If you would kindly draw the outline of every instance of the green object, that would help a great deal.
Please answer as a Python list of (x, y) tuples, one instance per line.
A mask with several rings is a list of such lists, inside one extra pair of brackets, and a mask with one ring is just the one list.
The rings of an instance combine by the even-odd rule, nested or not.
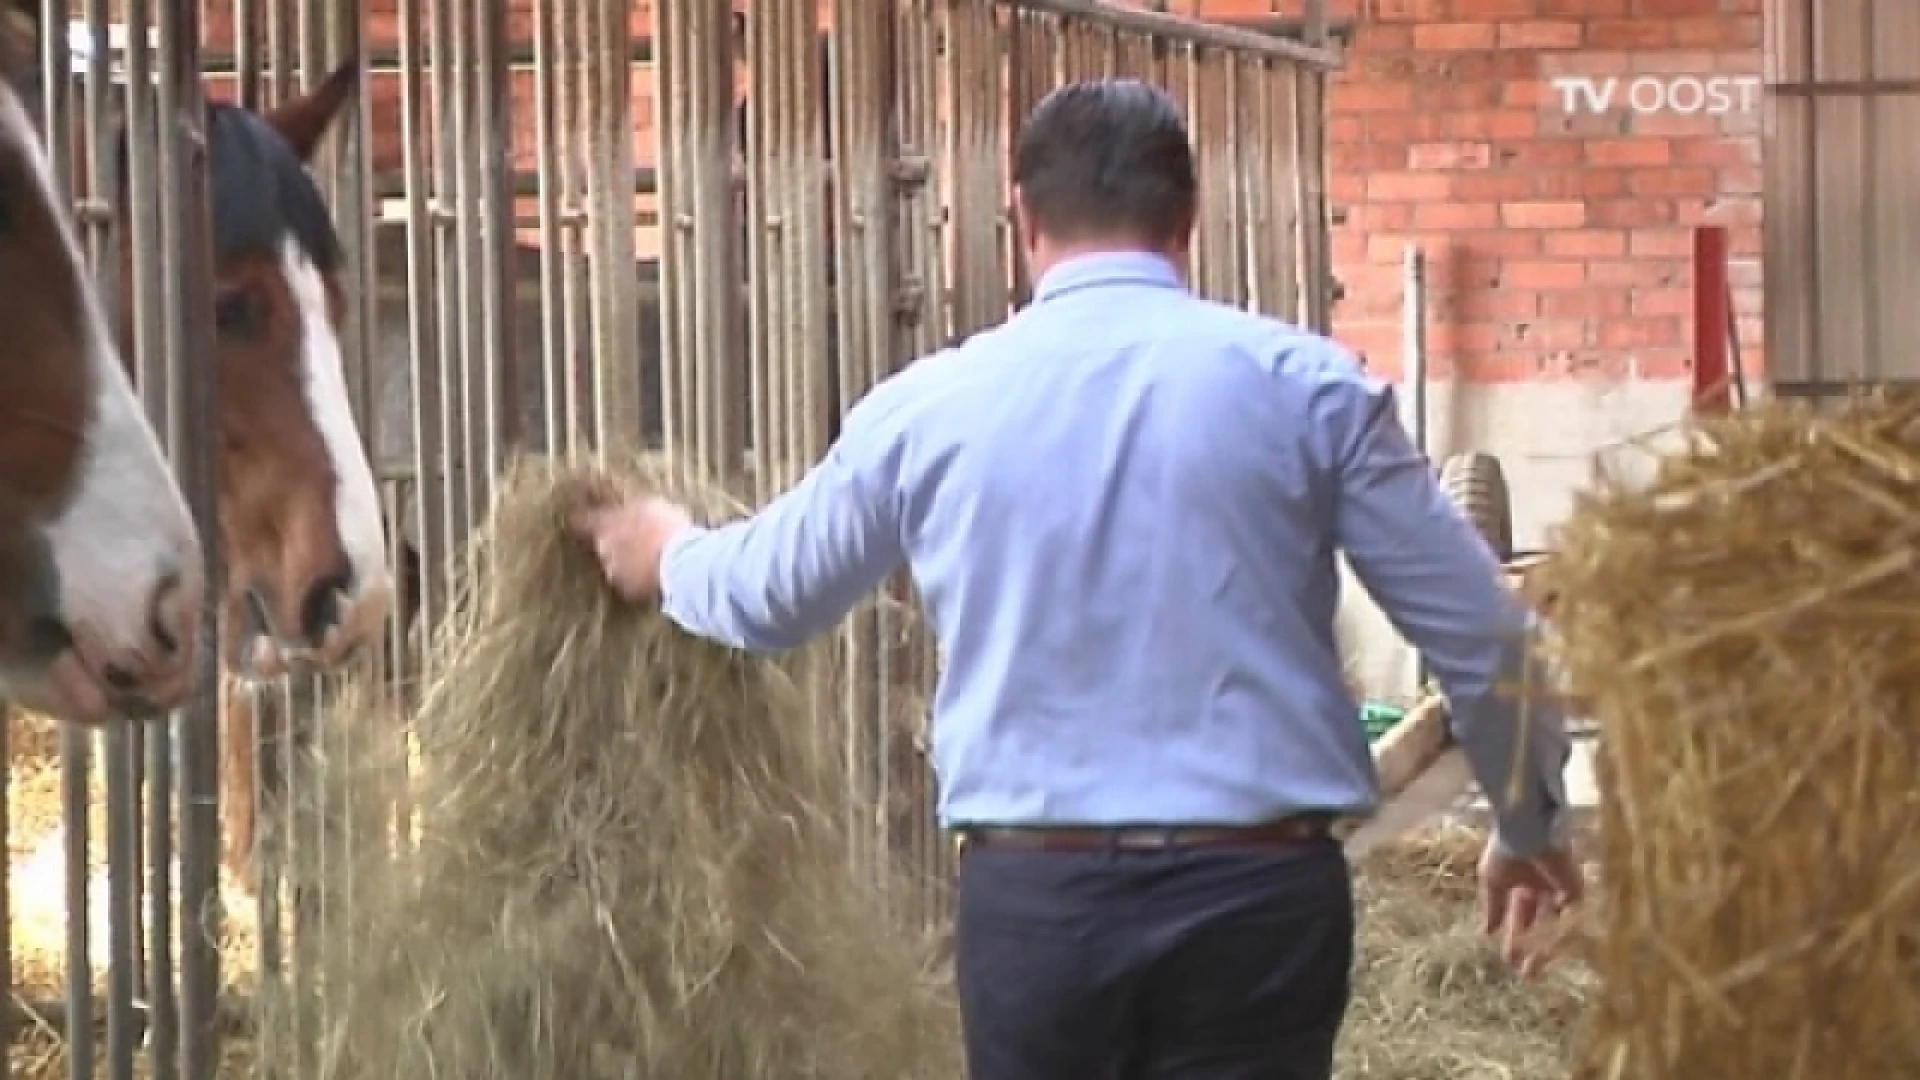
[(1404, 720), (1407, 714), (1407, 709), (1385, 703), (1370, 702), (1363, 704), (1361, 710), (1361, 718), (1370, 742), (1378, 740), (1388, 731)]

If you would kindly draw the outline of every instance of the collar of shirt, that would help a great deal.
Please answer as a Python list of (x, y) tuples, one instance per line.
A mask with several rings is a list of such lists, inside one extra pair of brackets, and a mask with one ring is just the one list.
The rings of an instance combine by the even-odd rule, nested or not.
[(1183, 287), (1183, 278), (1178, 267), (1164, 256), (1146, 252), (1104, 252), (1071, 257), (1058, 263), (1047, 271), (1034, 289), (1034, 303), (1041, 303), (1068, 293), (1100, 286), (1130, 284), (1174, 288)]

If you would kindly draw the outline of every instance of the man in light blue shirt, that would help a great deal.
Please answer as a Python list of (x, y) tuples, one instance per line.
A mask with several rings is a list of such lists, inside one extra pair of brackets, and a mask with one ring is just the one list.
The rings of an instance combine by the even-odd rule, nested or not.
[(699, 529), (676, 506), (647, 498), (582, 519), (614, 586), (635, 600), (654, 599), (687, 631), (748, 650), (786, 650), (830, 629), (900, 564), (911, 567), (945, 657), (932, 728), (941, 820), (966, 838), (957, 911), (956, 959), (970, 1068), (977, 1080), (1327, 1077), (1347, 999), (1354, 913), (1346, 863), (1329, 822), (1373, 809), (1378, 795), (1367, 741), (1333, 635), (1340, 551), (1448, 691), (1456, 733), (1493, 804), (1498, 836), (1482, 865), (1490, 928), (1531, 924), (1537, 909), (1578, 899), (1581, 877), (1556, 835), (1567, 743), (1557, 713), (1516, 697), (1529, 620), (1484, 544), (1445, 496), (1398, 422), (1390, 393), (1326, 338), (1194, 297), (1181, 277), (1197, 200), (1192, 148), (1176, 105), (1147, 84), (1107, 81), (1064, 87), (1038, 106), (1015, 150), (1016, 209), (1037, 289), (1031, 305), (1007, 321), (886, 380), (849, 412), (835, 446), (799, 484), (748, 520)]

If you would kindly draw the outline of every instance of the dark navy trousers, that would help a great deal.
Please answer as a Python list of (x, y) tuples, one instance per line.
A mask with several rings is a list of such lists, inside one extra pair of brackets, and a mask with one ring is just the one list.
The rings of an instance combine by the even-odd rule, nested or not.
[(961, 863), (956, 930), (957, 975), (971, 1080), (1330, 1080), (1334, 1046), (1347, 1007), (1354, 945), (1354, 907), (1348, 866), (1338, 841), (1326, 839), (1291, 847), (1202, 848), (1068, 852), (982, 847), (967, 850)]

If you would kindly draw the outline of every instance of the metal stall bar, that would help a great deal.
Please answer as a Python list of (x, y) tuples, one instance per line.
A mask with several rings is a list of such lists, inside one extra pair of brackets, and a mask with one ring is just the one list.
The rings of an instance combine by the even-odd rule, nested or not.
[[(212, 352), (212, 243), (205, 95), (200, 73), (201, 13), (196, 0), (162, 0), (159, 46), (162, 116), (165, 120), (168, 172), (160, 191), (161, 232), (170, 264), (164, 296), (168, 385), (168, 444), (205, 544), (206, 580), (220, 581), (221, 555), (215, 501), (217, 490), (214, 431), (218, 410), (218, 389), (213, 379), (184, 377), (187, 368)], [(180, 1075), (187, 1080), (213, 1080), (220, 1052), (220, 954), (223, 918), (218, 888), (219, 812), (218, 650), (204, 649), (197, 675), (198, 694), (179, 719), (180, 935)], [(218, 641), (219, 607), (216, 590), (209, 590), (204, 622)]]
[(562, 78), (566, 48), (563, 44), (559, 2), (534, 5), (532, 30), (534, 57), (533, 81), (537, 224), (539, 243), (541, 406), (538, 444), (550, 452), (571, 450), (569, 443), (579, 429), (569, 421), (575, 380), (569, 378), (567, 298), (568, 275), (563, 272), (562, 240), (565, 224), (564, 160), (560, 153), (561, 127), (572, 119), (563, 99)]
[(729, 4), (658, 5), (661, 174), (663, 361), (666, 440), (669, 446), (692, 455), (704, 468), (736, 474), (746, 453), (743, 373), (729, 366), (704, 367), (702, 357), (742, 357), (741, 265), (739, 254), (741, 219), (734, 192), (733, 48)]
[(416, 623), (423, 641), (448, 609), (452, 585), (448, 568), (456, 540), (445, 504), (446, 493), (452, 486), (453, 465), (447, 452), (447, 405), (442, 393), (441, 322), (434, 308), (438, 287), (437, 236), (446, 211), (437, 195), (431, 154), (439, 113), (431, 96), (431, 46), (428, 0), (398, 0), (398, 29), (400, 54), (400, 134), (405, 203), (407, 348), (413, 429), (414, 505), (422, 579)]
[(629, 10), (628, 0), (592, 0), (583, 15), (592, 48), (582, 54), (582, 63), (589, 66), (587, 115), (591, 125), (586, 140), (591, 151), (587, 189), (591, 255), (594, 343), (592, 390), (599, 447), (602, 451), (639, 449), (644, 439), (642, 407), (643, 374), (640, 351), (640, 321), (635, 289), (637, 272), (635, 184), (636, 162)]

